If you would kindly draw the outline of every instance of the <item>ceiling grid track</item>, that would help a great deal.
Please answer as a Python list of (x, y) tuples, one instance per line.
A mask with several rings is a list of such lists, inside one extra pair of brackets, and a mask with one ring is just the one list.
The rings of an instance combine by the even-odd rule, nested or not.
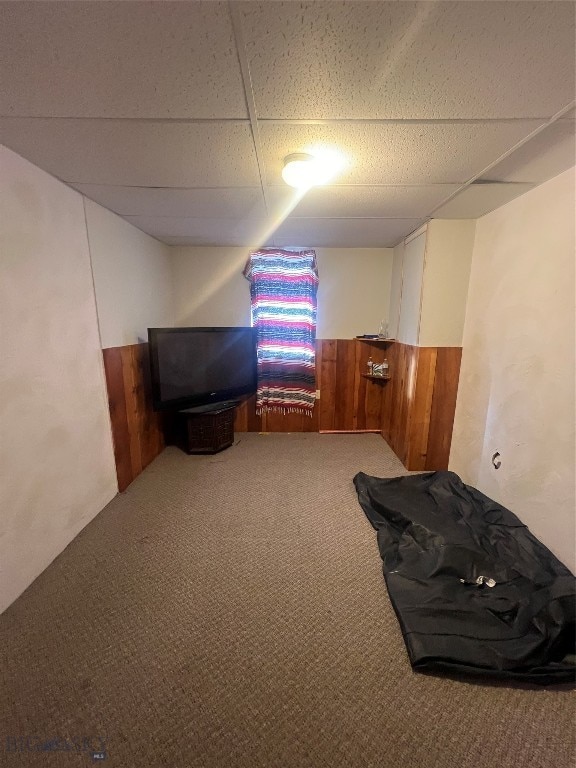
[(266, 214), (270, 213), (270, 206), (266, 191), (263, 156), (256, 108), (256, 104), (249, 63), (243, 34), (241, 14), (241, 3), (234, 0), (228, 0), (228, 4), (240, 67), (251, 128), (258, 170)]
[[(493, 168), (521, 147), (576, 107), (576, 100), (570, 103), (559, 111), (501, 155), (495, 160), (472, 177), (457, 190), (450, 195), (431, 210), (427, 218), (432, 219), (434, 213), (464, 190), (472, 185), (476, 180), (480, 179)], [(484, 182), (487, 183), (500, 183), (498, 182)]]
[[(543, 3), (407, 4), (395, 0), (326, 2), (271, 2), (267, 0), (216, 0), (200, 3), (72, 3), (59, 0), (53, 3), (0, 3), (0, 70), (12, 73), (0, 91), (0, 143), (140, 230), (166, 244), (225, 247), (283, 247), (297, 243), (326, 248), (392, 247), (429, 219), (467, 219), (483, 217), (575, 165), (575, 1)], [(347, 160), (339, 175), (301, 195), (283, 181), (282, 164), (290, 153), (315, 153), (338, 151)]]

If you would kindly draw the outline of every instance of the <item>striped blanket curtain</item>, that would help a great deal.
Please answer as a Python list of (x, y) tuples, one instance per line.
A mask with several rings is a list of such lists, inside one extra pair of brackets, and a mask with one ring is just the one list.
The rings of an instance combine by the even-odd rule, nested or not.
[(312, 415), (315, 399), (315, 364), (316, 300), (318, 280), (315, 252), (311, 250), (295, 251), (263, 249), (251, 253), (243, 273), (250, 282), (252, 324), (257, 333), (257, 359), (258, 381), (256, 409), (258, 414), (268, 411)]

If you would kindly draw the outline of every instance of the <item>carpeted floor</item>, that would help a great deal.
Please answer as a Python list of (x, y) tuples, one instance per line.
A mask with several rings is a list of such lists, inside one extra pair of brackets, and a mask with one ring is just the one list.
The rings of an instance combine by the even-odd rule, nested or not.
[[(79, 766), (93, 764), (91, 752), (105, 748), (104, 765), (128, 768), (573, 768), (575, 696), (573, 691), (482, 684), (414, 674), (409, 667), (400, 631), (386, 593), (374, 534), (356, 500), (351, 478), (358, 470), (384, 477), (405, 472), (379, 435), (237, 434), (235, 446), (215, 456), (191, 457), (169, 447), (126, 491), (115, 499), (0, 618), (2, 672), (0, 727), (0, 764), (8, 766)], [(53, 749), (38, 751), (49, 740)]]

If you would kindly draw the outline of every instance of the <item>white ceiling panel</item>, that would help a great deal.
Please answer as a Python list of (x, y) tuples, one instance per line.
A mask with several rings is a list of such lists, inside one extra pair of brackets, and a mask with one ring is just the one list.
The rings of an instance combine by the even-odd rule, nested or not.
[(248, 249), (253, 248), (263, 247), (262, 244), (245, 241), (240, 244), (233, 242), (234, 238), (227, 242), (226, 232), (223, 237), (224, 242), (220, 241), (216, 242), (209, 239), (205, 240), (201, 238), (193, 236), (164, 236), (161, 238), (156, 238), (167, 245), (172, 246), (217, 247), (240, 247)]
[(412, 218), (410, 219), (288, 219), (278, 226), (272, 237), (273, 244), (279, 246), (340, 247), (391, 247), (410, 233), (422, 223), (422, 219)]
[(227, 3), (221, 2), (150, 3), (102, 2), (1, 2), (0, 10), (0, 115), (69, 117), (244, 118), (247, 113), (238, 58)]
[(87, 184), (74, 184), (73, 187), (89, 198), (120, 215), (145, 216), (180, 217), (266, 218), (266, 211), (261, 187), (192, 189), (110, 186)]
[(249, 123), (237, 121), (191, 123), (174, 121), (158, 121), (0, 118), (0, 142), (64, 181), (108, 185), (208, 187), (213, 186), (253, 186), (259, 183), (258, 168)]
[(576, 120), (558, 120), (483, 175), (485, 179), (502, 181), (542, 183), (576, 164)]
[(292, 1), (247, 3), (242, 5), (244, 33), (259, 117), (293, 119), (328, 118), (450, 118), (550, 117), (574, 98), (574, 6), (569, 2), (316, 2), (298, 3)]
[[(417, 187), (397, 186), (329, 186), (310, 189), (291, 211), (290, 218), (333, 218), (337, 217), (352, 218), (410, 218), (426, 216), (429, 211), (459, 189), (459, 185), (440, 184)], [(295, 196), (294, 191), (285, 186), (267, 187), (267, 197), (271, 201), (273, 212), (278, 214), (291, 208)]]
[(451, 200), (433, 212), (433, 217), (441, 219), (462, 219), (477, 218), (503, 205), (533, 188), (534, 184), (471, 184)]
[[(394, 245), (424, 221), (434, 216), (477, 217), (534, 184), (550, 178), (575, 163), (574, 138), (576, 53), (573, 2), (499, 1), (436, 2), (329, 0), (275, 2), (221, 1), (0, 2), (0, 142), (147, 232), (169, 244), (252, 246), (289, 245), (381, 247)], [(288, 153), (335, 148), (348, 164), (329, 187), (310, 190), (299, 202), (280, 177), (284, 158)], [(523, 182), (519, 184), (468, 184), (481, 173), (484, 181)], [(543, 133), (516, 150), (518, 144), (544, 125)]]
[(281, 177), (284, 157), (293, 152), (314, 152), (321, 148), (339, 149), (348, 164), (333, 184), (406, 185), (452, 184), (467, 181), (541, 125), (541, 121), (522, 121), (497, 122), (417, 123), (346, 123), (314, 124), (266, 123), (260, 126), (267, 184), (283, 184)]
[(167, 242), (166, 238), (177, 238), (189, 244), (212, 246), (223, 246), (228, 245), (241, 246), (246, 244), (255, 245), (265, 245), (269, 240), (270, 228), (266, 220), (239, 219), (223, 218), (186, 218), (126, 216), (125, 219), (141, 230), (163, 241)]

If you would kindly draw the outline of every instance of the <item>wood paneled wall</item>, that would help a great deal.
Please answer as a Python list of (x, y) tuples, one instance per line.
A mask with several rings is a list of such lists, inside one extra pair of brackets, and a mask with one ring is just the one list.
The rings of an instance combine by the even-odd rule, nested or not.
[[(449, 455), (461, 357), (461, 348), (415, 347), (397, 342), (385, 344), (368, 340), (317, 340), (316, 373), (320, 399), (316, 403), (312, 417), (290, 414), (269, 413), (258, 417), (255, 412), (255, 396), (245, 399), (235, 411), (235, 432), (310, 432), (371, 431), (380, 433), (409, 470), (434, 470), (447, 468)], [(137, 344), (103, 350), (119, 486), (121, 491), (161, 452), (165, 445), (161, 417), (152, 410), (149, 381), (148, 344)], [(391, 377), (389, 381), (372, 381), (364, 377), (370, 356), (375, 363), (388, 359)]]
[(386, 356), (386, 351), (382, 345), (374, 345), (354, 340), (318, 340), (316, 344), (316, 368), (317, 388), (322, 395), (315, 405), (312, 417), (295, 414), (267, 413), (258, 418), (255, 413), (255, 398), (250, 398), (237, 409), (235, 431), (303, 432), (358, 431), (381, 432), (382, 397), (384, 382), (372, 382), (362, 376), (368, 370), (367, 365), (369, 356), (376, 362), (382, 362)]
[(127, 346), (103, 349), (103, 354), (119, 490), (123, 491), (164, 448), (164, 441), (160, 414), (153, 412), (150, 385), (148, 344), (142, 343)]
[[(291, 414), (266, 414), (261, 417), (255, 416), (255, 401), (253, 397), (238, 408), (235, 426), (236, 431), (300, 432), (305, 431), (379, 431), (409, 470), (428, 470), (447, 469), (448, 463), (460, 367), (461, 347), (417, 347), (397, 342), (385, 343), (366, 340), (318, 340), (316, 355), (317, 387), (320, 391), (320, 400), (316, 402), (313, 418)], [(374, 382), (361, 375), (368, 370), (367, 364), (370, 357), (376, 364), (388, 359), (391, 377), (389, 381)]]
[(319, 431), (381, 431), (382, 397), (384, 389), (389, 383), (370, 381), (362, 375), (368, 373), (368, 360), (371, 356), (374, 363), (381, 363), (386, 357), (387, 351), (383, 346), (355, 340), (320, 340), (318, 344), (317, 373), (320, 396), (317, 406), (319, 413)]
[(396, 342), (390, 347), (388, 356), (392, 378), (383, 395), (382, 418), (382, 435), (409, 470), (434, 470), (447, 469), (450, 449), (462, 350), (458, 347), (417, 347)]

